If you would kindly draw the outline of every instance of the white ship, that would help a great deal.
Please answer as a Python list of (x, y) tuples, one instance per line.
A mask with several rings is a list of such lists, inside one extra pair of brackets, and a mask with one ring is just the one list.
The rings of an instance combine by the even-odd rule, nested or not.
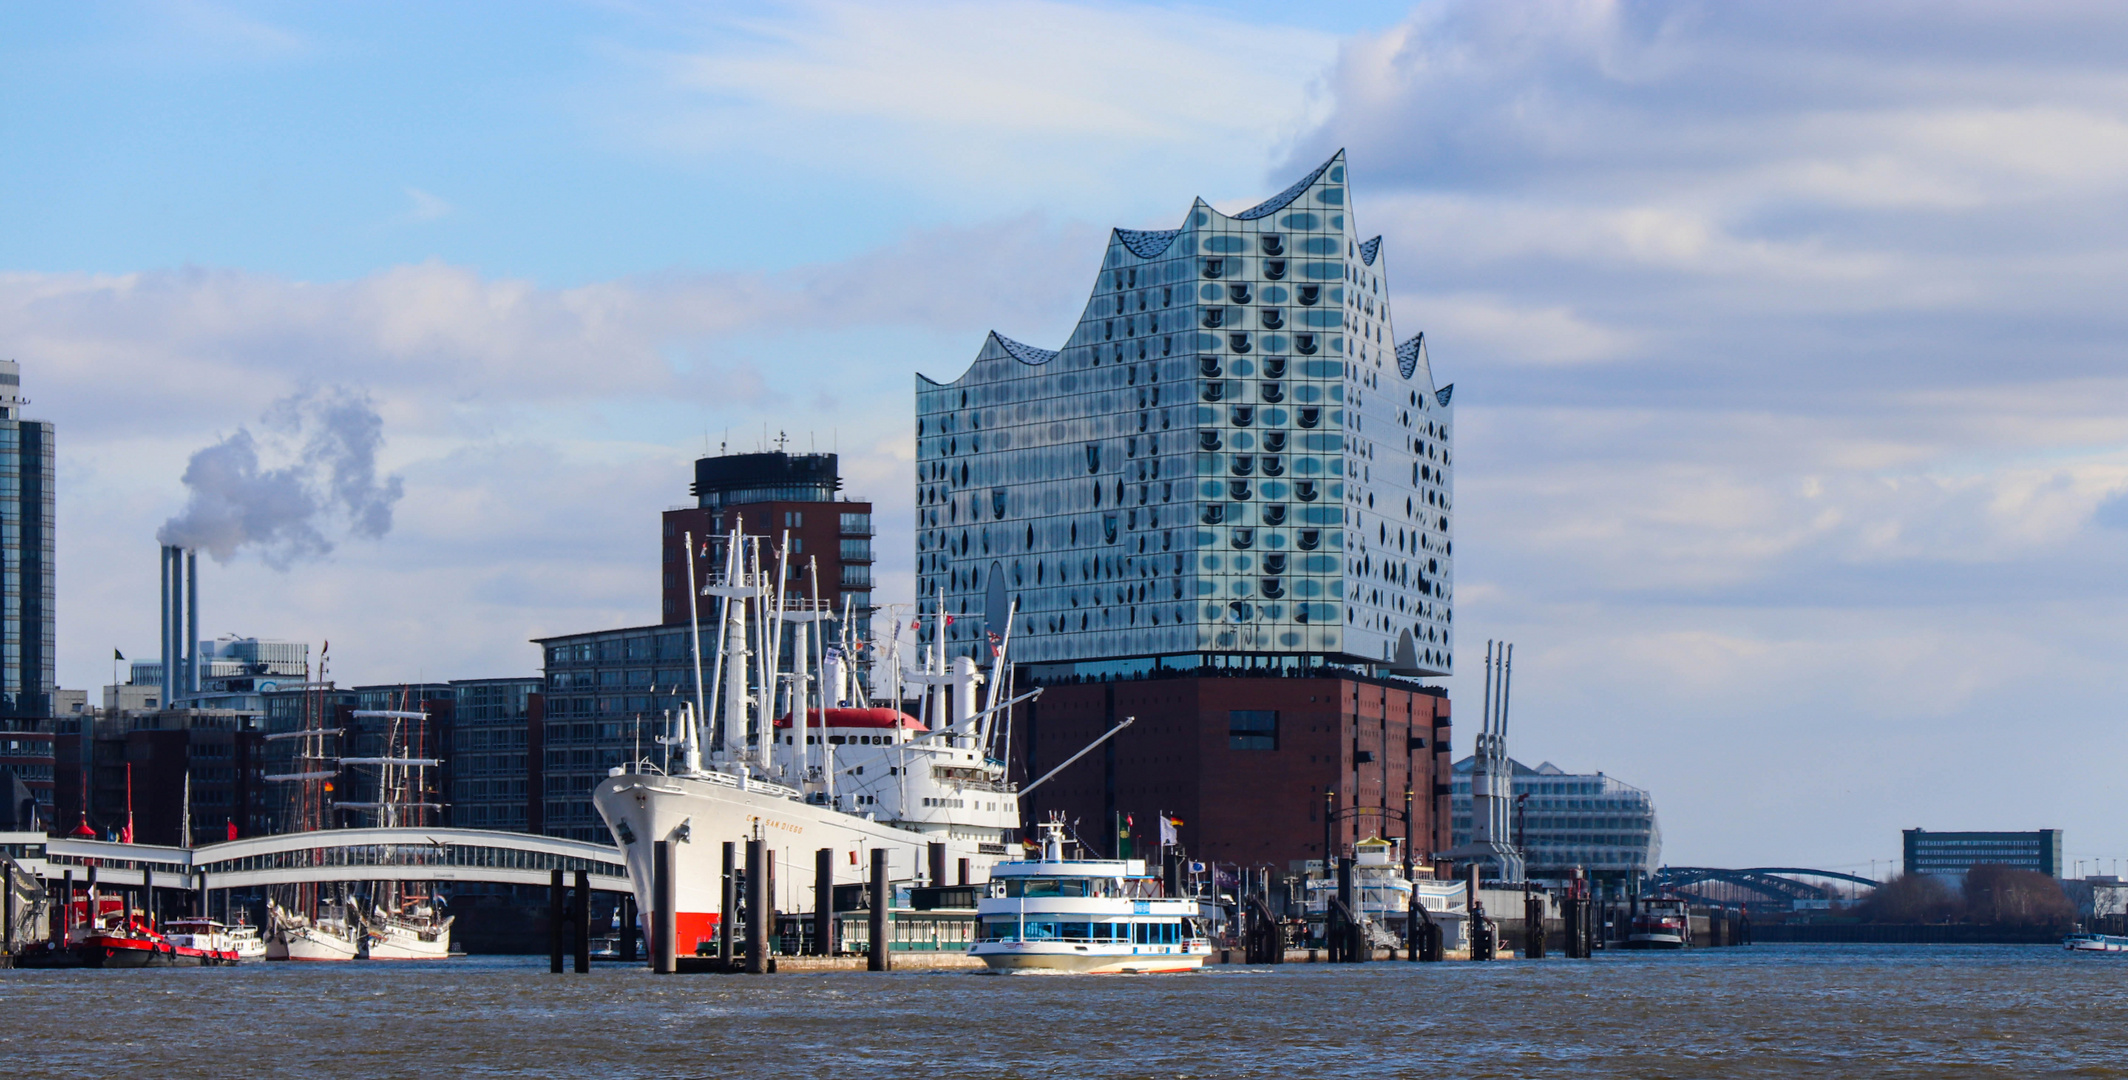
[(259, 928), (244, 922), (229, 925), (226, 929), (240, 962), (251, 962), (265, 960), (268, 949), (267, 943), (261, 935)]
[[(1400, 868), (1398, 842), (1372, 837), (1355, 843), (1353, 872), (1354, 913), (1361, 921), (1374, 944), (1403, 947), (1414, 892), (1424, 913), (1420, 917), (1442, 926), (1444, 949), (1463, 949), (1468, 915), (1465, 885), (1461, 882), (1406, 878)], [(1338, 880), (1331, 874), (1313, 874), (1304, 881), (1303, 907), (1313, 938), (1321, 939), (1331, 903), (1338, 894)]]
[(450, 930), (454, 917), (439, 915), (430, 897), (402, 898), (394, 890), (364, 914), (361, 938), (363, 958), (375, 960), (440, 960), (450, 957)]
[(831, 848), (838, 883), (858, 883), (868, 872), (872, 847), (887, 850), (890, 879), (941, 884), (982, 883), (1017, 846), (1019, 792), (1006, 778), (1006, 725), (996, 722), (1014, 703), (1001, 684), (1009, 640), (997, 641), (997, 661), (986, 679), (969, 657), (944, 662), (934, 646), (920, 669), (900, 675), (923, 690), (922, 721), (894, 709), (868, 708), (850, 668), (851, 641), (830, 647), (823, 626), (834, 614), (827, 604), (783, 596), (770, 583), (791, 580), (787, 556), (762, 560), (756, 539), (733, 529), (722, 574), (695, 590), (692, 535), (688, 537), (690, 593), (722, 600), (721, 636), (705, 666), (699, 628), (694, 635), (695, 699), (674, 716), (663, 767), (644, 759), (614, 771), (593, 791), (593, 803), (620, 845), (641, 911), (654, 912), (653, 844), (672, 840), (677, 955), (707, 951), (721, 920), (722, 843), (764, 837), (774, 855), (774, 906), (781, 911), (811, 908), (817, 850)]
[(1061, 821), (1043, 823), (1038, 858), (995, 864), (988, 896), (978, 901), (979, 936), (969, 951), (995, 972), (1152, 973), (1192, 971), (1201, 967), (1209, 953), (1196, 899), (1163, 897), (1160, 880), (1148, 874), (1143, 860), (1067, 859)]
[(320, 901), (310, 913), (291, 911), (270, 900), (268, 906), (271, 930), (266, 940), (265, 959), (271, 961), (346, 961), (355, 959), (360, 953), (360, 930), (347, 919), (347, 908), (342, 904), (330, 901)]

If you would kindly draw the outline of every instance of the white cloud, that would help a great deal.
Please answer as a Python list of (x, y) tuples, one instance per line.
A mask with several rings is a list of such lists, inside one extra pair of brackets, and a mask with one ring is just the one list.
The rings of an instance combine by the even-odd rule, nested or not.
[(1294, 168), (1339, 145), (1350, 151), (1356, 213), (1386, 236), (1401, 332), (1425, 329), (1437, 378), (1458, 383), (1459, 626), (1466, 646), (1498, 634), (1518, 639), (1521, 752), (1649, 784), (1665, 807), (1672, 860), (1801, 863), (1895, 853), (1898, 827), (2068, 826), (2087, 843), (2128, 851), (2128, 832), (2080, 808), (2111, 781), (2026, 746), (2113, 743), (2128, 546), (2115, 526), (2128, 484), (2128, 382), (2118, 374), (2128, 264), (2128, 82), (2118, 61), (2128, 23), (2098, 7), (1620, 5), (1593, 1), (1522, 5), (1453, 2), (1423, 6), (1401, 27), (1348, 42), (1327, 82), (1336, 108), (1288, 159)]
[(447, 201), (433, 194), (411, 186), (406, 186), (404, 190), (411, 203), (408, 219), (415, 222), (425, 222), (437, 220), (447, 216), (454, 211), (454, 207)]

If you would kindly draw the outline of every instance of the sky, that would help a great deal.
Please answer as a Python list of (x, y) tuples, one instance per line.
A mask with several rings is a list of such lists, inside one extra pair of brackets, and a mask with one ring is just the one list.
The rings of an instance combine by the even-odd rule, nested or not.
[(1108, 227), (1173, 228), (1195, 196), (1232, 210), (1265, 198), (1343, 147), (1359, 226), (1384, 235), (1401, 334), (1425, 331), (1436, 378), (1457, 384), (1459, 708), (1477, 714), (1481, 640), (1517, 643), (1512, 753), (1649, 788), (1661, 809), (1668, 864), (1884, 870), (1904, 828), (2061, 828), (2087, 871), (2128, 860), (2120, 791), (2128, 555), (2128, 63), (2128, 14), (2109, 4), (1356, 3), (513, 3), (313, 5), (171, 2), (0, 5), (0, 356), (21, 362), (29, 415), (57, 423), (60, 685), (106, 684), (113, 652), (154, 654), (159, 530), (202, 544), (202, 631), (332, 642), (332, 677), (355, 684), (536, 673), (534, 637), (657, 621), (658, 511), (686, 502), (691, 459), (718, 446), (837, 450), (852, 494), (877, 503), (882, 602), (910, 596), (913, 374), (958, 376), (991, 329), (1037, 345), (1061, 340), (1083, 305)]

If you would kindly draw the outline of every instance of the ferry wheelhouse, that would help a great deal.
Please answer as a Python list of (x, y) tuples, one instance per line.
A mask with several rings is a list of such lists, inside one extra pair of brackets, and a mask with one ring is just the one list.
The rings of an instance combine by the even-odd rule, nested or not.
[(1143, 860), (1067, 859), (1062, 823), (1043, 823), (1039, 858), (994, 864), (988, 896), (978, 900), (979, 937), (969, 951), (995, 972), (1150, 973), (1190, 971), (1200, 968), (1209, 952), (1196, 900), (1164, 897), (1159, 880), (1148, 874)]

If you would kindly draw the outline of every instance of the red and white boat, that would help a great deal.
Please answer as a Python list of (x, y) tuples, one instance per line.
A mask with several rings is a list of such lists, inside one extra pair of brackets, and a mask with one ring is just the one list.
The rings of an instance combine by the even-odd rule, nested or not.
[(1624, 946), (1629, 949), (1681, 949), (1691, 946), (1689, 910), (1685, 899), (1661, 897), (1642, 901), (1638, 912), (1632, 919)]
[(218, 937), (203, 926), (209, 920), (184, 920), (170, 925), (168, 934), (159, 929), (144, 915), (126, 910), (117, 897), (94, 900), (95, 914), (90, 916), (90, 900), (75, 900), (67, 916), (68, 930), (62, 939), (21, 955), (17, 962), (24, 967), (136, 968), (182, 966), (216, 966), (238, 963), (238, 955), (225, 933)]

